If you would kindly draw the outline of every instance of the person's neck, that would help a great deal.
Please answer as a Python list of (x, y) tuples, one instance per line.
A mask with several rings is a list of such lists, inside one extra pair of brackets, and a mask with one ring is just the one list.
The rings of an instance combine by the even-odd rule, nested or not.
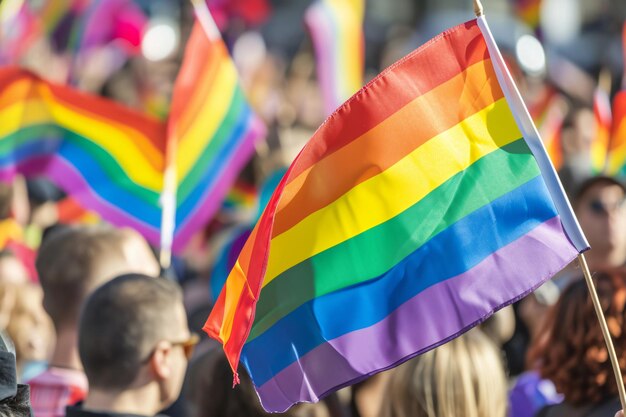
[(56, 367), (76, 370), (81, 371), (83, 370), (78, 351), (78, 336), (76, 331), (72, 329), (59, 329), (57, 333), (55, 346), (53, 354), (49, 363), (51, 367)]
[(94, 387), (90, 387), (89, 393), (83, 403), (83, 409), (95, 411), (124, 414), (133, 414), (143, 416), (153, 416), (161, 409), (159, 401), (159, 389), (151, 384), (138, 388), (112, 392)]
[(626, 262), (626, 253), (621, 250), (610, 250), (604, 251), (598, 250), (594, 251), (593, 249), (584, 254), (589, 265), (591, 272), (594, 272), (600, 269), (613, 268), (623, 266)]

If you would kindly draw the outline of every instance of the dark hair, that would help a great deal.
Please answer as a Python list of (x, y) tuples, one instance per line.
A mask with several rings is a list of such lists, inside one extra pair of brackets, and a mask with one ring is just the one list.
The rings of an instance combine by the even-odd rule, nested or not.
[(130, 385), (158, 342), (168, 337), (174, 327), (180, 326), (175, 314), (176, 305), (182, 308), (182, 293), (179, 286), (171, 281), (138, 274), (128, 274), (113, 279), (96, 290), (88, 299), (82, 312), (79, 327), (79, 352), (90, 386), (108, 389), (124, 389)]
[(13, 198), (13, 186), (10, 184), (4, 182), (0, 182), (0, 220), (3, 220), (9, 218), (11, 213)]
[[(603, 336), (584, 280), (579, 279), (565, 289), (556, 305), (551, 309), (536, 340), (529, 351), (529, 363), (537, 364), (542, 377), (553, 381), (558, 392), (563, 394), (567, 402), (575, 406), (599, 403), (618, 394), (617, 387)], [(626, 376), (626, 334), (624, 327), (626, 323), (626, 269), (622, 268), (599, 273), (594, 278), (599, 298), (615, 347), (620, 362), (622, 377)]]
[(66, 325), (74, 325), (78, 320), (81, 305), (88, 294), (101, 283), (105, 277), (96, 277), (94, 271), (100, 262), (111, 257), (118, 257), (123, 260), (122, 243), (125, 238), (122, 230), (100, 225), (98, 226), (74, 226), (56, 232), (46, 239), (40, 248), (36, 262), (36, 266), (44, 293), (44, 307), (52, 319), (57, 330)]
[(243, 367), (239, 368), (240, 385), (232, 389), (232, 371), (221, 347), (215, 347), (196, 359), (189, 369), (187, 384), (187, 398), (196, 411), (195, 417), (237, 417), (241, 416), (252, 417), (263, 417), (272, 415), (265, 412), (262, 407), (256, 394), (251, 380)]
[(578, 186), (575, 194), (574, 195), (573, 204), (575, 209), (577, 209), (580, 202), (587, 192), (593, 187), (599, 184), (607, 186), (611, 186), (614, 185), (619, 186), (626, 195), (626, 186), (622, 182), (615, 178), (610, 176), (601, 175), (597, 175), (586, 179)]

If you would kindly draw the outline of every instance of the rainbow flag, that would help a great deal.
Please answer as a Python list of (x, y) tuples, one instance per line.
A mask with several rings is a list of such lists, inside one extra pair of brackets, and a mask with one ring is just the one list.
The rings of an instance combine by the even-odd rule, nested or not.
[(620, 90), (615, 96), (613, 100), (613, 121), (611, 135), (611, 140), (608, 159), (608, 167), (607, 171), (609, 175), (613, 175), (626, 176), (626, 90)]
[(611, 105), (609, 95), (606, 91), (601, 88), (597, 88), (594, 92), (593, 108), (596, 125), (596, 133), (591, 146), (592, 169), (594, 173), (603, 173), (606, 168), (612, 122)]
[(540, 136), (543, 140), (546, 150), (555, 169), (560, 169), (563, 163), (563, 152), (561, 140), (561, 128), (567, 112), (567, 104), (561, 96), (555, 91), (551, 90), (546, 95), (537, 105), (529, 109), (529, 112), (538, 129)]
[(106, 220), (114, 224), (134, 227), (153, 243), (158, 243), (161, 216), (159, 198), (163, 183), (165, 136), (164, 126), (155, 120), (110, 101), (47, 82), (27, 71), (10, 67), (0, 68), (0, 180), (9, 180), (18, 172), (27, 176), (45, 175), (84, 207), (97, 212)]
[(364, 69), (364, 37), (362, 28), (365, 10), (364, 0), (318, 0), (307, 9), (305, 16), (305, 23), (311, 35), (316, 55), (318, 81), (320, 83), (327, 114), (331, 114), (337, 107), (363, 86)]
[[(230, 188), (234, 183), (239, 173), (254, 153), (255, 143), (265, 135), (265, 126), (250, 108), (239, 83), (237, 71), (221, 38), (212, 20), (203, 28), (197, 20), (186, 48), (185, 58), (174, 87), (172, 107), (168, 122), (168, 165), (176, 169), (176, 186), (175, 233), (174, 250), (180, 249), (183, 242), (187, 242), (193, 234), (217, 212)], [(203, 19), (211, 19), (207, 11)]]
[(513, 8), (515, 13), (518, 17), (521, 20), (534, 30), (538, 28), (540, 24), (541, 10), (541, 6), (542, 0), (513, 0)]
[(265, 410), (281, 412), (297, 402), (314, 401), (341, 387), (349, 385), (448, 341), (539, 286), (588, 247), (535, 128), (482, 17), (450, 29), (390, 67), (350, 99), (320, 127), (287, 171), (242, 251), (203, 329), (222, 343), (235, 375), (240, 359), (249, 371)]

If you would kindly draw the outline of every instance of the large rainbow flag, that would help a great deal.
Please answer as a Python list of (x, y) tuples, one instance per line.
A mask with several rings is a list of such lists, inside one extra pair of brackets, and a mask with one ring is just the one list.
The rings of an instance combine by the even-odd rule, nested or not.
[(506, 305), (522, 297), (559, 271), (588, 246), (536, 131), (482, 17), (446, 31), (389, 68), (345, 103), (321, 126), (289, 168), (244, 247), (204, 328), (210, 335), (220, 341), (235, 373), (241, 359), (250, 373), (265, 410), (282, 411), (300, 401), (315, 401), (342, 386), (349, 385), (452, 339)]
[(317, 0), (307, 10), (305, 16), (305, 23), (311, 35), (316, 55), (317, 74), (321, 89), (327, 114), (331, 113), (348, 98), (363, 86), (364, 66), (365, 62), (364, 47), (363, 21), (365, 12), (365, 0)]

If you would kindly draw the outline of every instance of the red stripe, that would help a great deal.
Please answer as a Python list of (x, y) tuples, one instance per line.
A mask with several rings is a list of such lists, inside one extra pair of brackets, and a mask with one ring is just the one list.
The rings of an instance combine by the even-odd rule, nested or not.
[[(414, 99), (455, 76), (471, 65), (488, 58), (488, 52), (475, 19), (442, 33), (384, 71), (334, 112), (315, 133), (314, 138), (306, 145), (307, 151), (295, 164), (291, 178), (295, 178), (323, 157), (346, 145), (374, 127)], [(360, 123), (346, 124), (344, 115), (347, 111), (352, 114), (349, 120), (360, 120)], [(376, 96), (376, 106), (372, 106), (371, 94)], [(457, 59), (448, 59), (452, 55)], [(393, 94), (385, 93), (392, 90)]]
[[(149, 140), (157, 150), (164, 151), (165, 138), (163, 126), (161, 122), (140, 112), (130, 109), (110, 100), (76, 91), (69, 87), (56, 85), (48, 82), (28, 71), (13, 67), (0, 69), (0, 91), (20, 80), (31, 80), (34, 86), (38, 84), (47, 87), (53, 95), (58, 103), (86, 116), (106, 122), (114, 122), (133, 129), (139, 132)], [(34, 96), (39, 97), (35, 89), (32, 89)], [(5, 103), (8, 105), (13, 103)]]

